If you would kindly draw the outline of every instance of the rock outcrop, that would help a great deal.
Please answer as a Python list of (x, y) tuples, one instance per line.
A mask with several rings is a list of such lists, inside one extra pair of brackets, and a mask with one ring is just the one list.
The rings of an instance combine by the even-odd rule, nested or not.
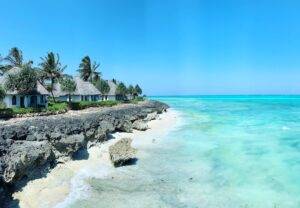
[(137, 130), (144, 131), (148, 129), (149, 129), (149, 128), (146, 122), (142, 120), (137, 120), (133, 122), (132, 127), (132, 128)]
[(123, 138), (121, 139), (113, 145), (109, 147), (109, 150), (110, 158), (114, 166), (117, 167), (127, 164), (131, 161), (135, 160), (135, 155), (137, 150), (131, 147), (132, 139), (128, 138)]
[(96, 110), (76, 115), (70, 115), (68, 114), (29, 118), (25, 120), (14, 123), (8, 122), (0, 126), (0, 199), (2, 199), (1, 193), (3, 193), (7, 185), (11, 186), (22, 178), (26, 177), (30, 179), (30, 177), (58, 163), (67, 159), (72, 159), (73, 155), (80, 149), (85, 148), (98, 142), (104, 142), (107, 138), (107, 134), (116, 131), (120, 131), (131, 132), (135, 121), (147, 118), (148, 114), (155, 113), (161, 113), (169, 107), (165, 104), (157, 101), (147, 101), (137, 104), (129, 104)]
[(149, 121), (154, 120), (158, 118), (158, 116), (157, 112), (152, 112), (151, 114), (150, 112), (144, 120), (145, 121)]

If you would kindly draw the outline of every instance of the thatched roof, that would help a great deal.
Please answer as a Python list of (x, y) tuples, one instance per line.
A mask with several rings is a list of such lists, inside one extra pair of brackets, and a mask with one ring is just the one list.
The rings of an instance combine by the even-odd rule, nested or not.
[[(75, 95), (99, 95), (101, 94), (93, 84), (87, 81), (83, 81), (80, 77), (75, 77), (74, 80), (76, 84), (76, 89), (74, 93), (71, 94)], [(60, 83), (56, 83), (54, 86), (54, 92), (53, 92), (55, 97), (58, 97), (68, 95), (68, 93), (61, 90), (61, 86)]]
[(112, 80), (107, 80), (107, 82), (110, 88), (110, 90), (108, 94), (109, 96), (113, 96), (116, 95), (117, 84), (119, 83), (115, 84)]
[[(2, 76), (0, 76), (0, 85), (4, 86), (6, 81), (7, 75), (10, 74), (15, 74), (20, 72), (21, 70), (21, 68), (17, 67), (15, 67), (11, 69)], [(44, 88), (46, 87), (42, 86), (38, 81), (37, 84), (37, 85), (35, 90), (29, 93), (30, 94), (34, 94), (49, 95), (49, 92)], [(13, 95), (20, 94), (19, 92), (15, 91), (6, 91), (6, 95), (7, 94)]]

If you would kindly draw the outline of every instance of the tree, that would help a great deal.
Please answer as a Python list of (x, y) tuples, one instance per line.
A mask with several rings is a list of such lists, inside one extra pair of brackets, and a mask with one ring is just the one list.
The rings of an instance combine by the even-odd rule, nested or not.
[(32, 65), (24, 65), (20, 70), (19, 72), (11, 74), (8, 74), (5, 83), (5, 89), (11, 91), (17, 91), (22, 94), (27, 94), (31, 93), (36, 90), (37, 82), (37, 74), (35, 70), (30, 66)]
[(2, 61), (3, 63), (3, 59), (0, 53), (0, 77), (1, 76), (6, 72), (6, 67), (5, 66), (1, 64)]
[(116, 94), (121, 96), (123, 100), (125, 98), (127, 91), (127, 89), (124, 83), (122, 82), (119, 84), (118, 85), (116, 89)]
[(91, 63), (91, 60), (89, 56), (85, 56), (82, 60), (79, 66), (78, 72), (80, 73), (81, 78), (85, 81), (89, 81), (93, 83), (95, 83), (99, 80), (100, 80), (101, 73), (97, 71), (97, 68), (101, 65), (95, 62)]
[(61, 89), (63, 92), (67, 92), (68, 94), (69, 102), (69, 106), (71, 106), (71, 95), (76, 91), (77, 85), (76, 87), (76, 82), (72, 79), (68, 77), (64, 77), (66, 78), (61, 79), (60, 83), (61, 85)]
[(138, 83), (135, 87), (135, 95), (137, 95), (137, 96), (142, 94), (142, 90), (139, 86)]
[(9, 54), (5, 57), (4, 58), (0, 57), (0, 62), (2, 62), (4, 63), (0, 65), (0, 75), (2, 75), (6, 72), (10, 70), (10, 69), (14, 67), (18, 67), (20, 68), (24, 66), (22, 65), (31, 65), (34, 63), (31, 61), (27, 61), (29, 62), (24, 63), (23, 56), (23, 54), (21, 50), (16, 47), (14, 47), (10, 49)]
[(102, 100), (104, 100), (104, 96), (108, 94), (110, 90), (110, 87), (108, 83), (106, 83), (108, 82), (102, 79), (101, 79), (95, 83), (96, 88), (100, 91), (102, 96)]
[(135, 88), (131, 85), (129, 85), (128, 89), (128, 93), (132, 96), (134, 97), (135, 95)]
[(3, 60), (7, 62), (8, 63), (7, 67), (11, 67), (9, 68), (16, 67), (22, 67), (23, 63), (23, 54), (21, 50), (16, 47), (14, 47), (10, 49), (8, 56), (6, 56)]
[(0, 103), (5, 97), (6, 93), (3, 87), (0, 85)]
[(38, 64), (41, 66), (41, 70), (39, 74), (40, 80), (41, 78), (43, 85), (45, 80), (50, 80), (50, 85), (46, 87), (48, 91), (50, 91), (51, 94), (54, 101), (55, 103), (55, 98), (53, 92), (55, 90), (54, 87), (55, 82), (56, 82), (62, 77), (64, 69), (68, 66), (62, 66), (59, 55), (57, 53), (56, 55), (52, 52), (51, 52), (46, 55), (46, 56), (41, 58), (42, 62), (42, 63)]

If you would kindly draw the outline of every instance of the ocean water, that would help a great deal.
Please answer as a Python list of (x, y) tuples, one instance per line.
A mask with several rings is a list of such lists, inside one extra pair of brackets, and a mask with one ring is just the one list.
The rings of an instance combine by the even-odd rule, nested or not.
[(86, 181), (89, 185), (89, 195), (67, 206), (72, 208), (83, 207), (121, 207), (140, 208), (145, 207), (198, 208), (300, 208), (300, 96), (188, 96), (186, 97), (155, 97), (155, 99), (168, 103), (172, 108), (180, 113), (181, 123), (166, 136), (159, 139), (157, 145), (139, 151), (137, 164), (117, 169), (111, 176), (103, 178), (91, 177)]

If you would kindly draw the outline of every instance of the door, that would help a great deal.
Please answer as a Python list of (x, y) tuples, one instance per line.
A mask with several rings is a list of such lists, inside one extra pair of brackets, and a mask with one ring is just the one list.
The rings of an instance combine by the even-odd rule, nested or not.
[(25, 107), (24, 98), (22, 95), (20, 98), (20, 107), (23, 108)]
[(32, 107), (36, 108), (37, 106), (37, 96), (31, 96), (30, 99), (30, 107)]

